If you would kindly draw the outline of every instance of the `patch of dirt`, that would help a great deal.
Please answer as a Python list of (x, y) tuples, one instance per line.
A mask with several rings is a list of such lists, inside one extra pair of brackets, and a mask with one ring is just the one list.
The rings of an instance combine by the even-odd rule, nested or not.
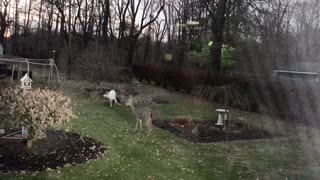
[(250, 140), (257, 139), (272, 138), (272, 134), (266, 130), (253, 126), (248, 124), (243, 121), (235, 120), (231, 120), (229, 125), (227, 129), (215, 125), (216, 121), (210, 120), (202, 120), (180, 119), (173, 120), (154, 120), (152, 124), (162, 129), (167, 130), (179, 137), (183, 138), (191, 142), (198, 143), (223, 142), (227, 140), (231, 141), (240, 140)]
[(106, 146), (94, 139), (89, 137), (83, 137), (79, 134), (61, 131), (55, 131), (51, 130), (47, 132), (47, 138), (38, 141), (33, 144), (32, 148), (27, 148), (25, 142), (21, 141), (16, 142), (0, 139), (0, 173), (21, 172), (34, 172), (43, 170), (60, 168), (88, 162), (88, 161), (97, 159), (105, 154), (107, 150)]

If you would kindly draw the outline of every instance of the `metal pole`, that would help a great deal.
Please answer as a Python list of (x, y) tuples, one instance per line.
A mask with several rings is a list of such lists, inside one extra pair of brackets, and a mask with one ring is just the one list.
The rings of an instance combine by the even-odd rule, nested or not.
[(68, 45), (69, 49), (68, 58), (68, 69), (67, 67), (68, 76), (69, 80), (71, 77), (71, 38), (72, 40), (71, 33), (71, 7), (72, 9), (71, 5), (72, 7), (71, 2), (71, 0), (69, 0), (69, 22), (68, 26), (69, 34)]
[(223, 87), (224, 95), (224, 105), (225, 113), (223, 118), (224, 120), (224, 125), (228, 132), (228, 124), (229, 126), (228, 122), (229, 123), (227, 119), (226, 118), (228, 113), (227, 110), (228, 96), (227, 92), (228, 94), (227, 88), (229, 87), (225, 86)]
[(19, 63), (18, 76), (17, 78), (20, 79), (21, 75), (21, 63)]
[(49, 65), (48, 72), (48, 84), (50, 84), (51, 76), (51, 75), (50, 72), (51, 74), (50, 67)]
[(14, 77), (15, 65), (13, 65), (12, 68), (12, 76), (11, 81), (13, 84), (14, 80)]
[(27, 64), (27, 74), (30, 78), (29, 70), (30, 71), (29, 63), (28, 59), (25, 59), (25, 60)]
[(51, 60), (51, 62), (53, 65), (55, 69), (56, 70), (58, 83), (60, 83), (60, 77), (59, 72), (57, 66), (54, 61), (55, 60)]

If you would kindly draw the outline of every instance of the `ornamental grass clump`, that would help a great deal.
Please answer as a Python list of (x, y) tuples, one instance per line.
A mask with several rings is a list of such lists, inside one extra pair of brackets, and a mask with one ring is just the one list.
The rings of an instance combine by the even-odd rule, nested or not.
[(0, 92), (0, 107), (5, 107), (8, 111), (9, 116), (5, 120), (9, 127), (13, 128), (17, 128), (23, 126), (29, 129), (28, 140), (34, 140), (41, 139), (46, 137), (46, 129), (51, 128), (59, 128), (63, 127), (66, 123), (70, 121), (73, 116), (70, 98), (66, 97), (60, 92), (53, 91), (48, 89), (42, 89), (38, 88), (30, 91), (24, 95), (21, 89), (17, 87), (10, 87), (5, 89)]

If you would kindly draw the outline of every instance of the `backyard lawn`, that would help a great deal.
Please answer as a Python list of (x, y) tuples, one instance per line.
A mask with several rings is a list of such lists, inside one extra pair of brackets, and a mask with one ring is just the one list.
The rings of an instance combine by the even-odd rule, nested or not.
[[(257, 140), (247, 140), (212, 143), (195, 144), (178, 137), (167, 131), (155, 127), (149, 138), (144, 132), (134, 131), (135, 119), (129, 107), (125, 105), (109, 107), (109, 103), (98, 97), (93, 98), (86, 95), (80, 90), (82, 83), (69, 83), (63, 84), (61, 90), (72, 98), (74, 106), (74, 112), (77, 117), (70, 122), (70, 130), (96, 139), (109, 146), (106, 155), (98, 160), (79, 165), (41, 172), (21, 174), (1, 174), (0, 179), (118, 179), (219, 179), (320, 179), (320, 131), (313, 127), (306, 127), (301, 124), (296, 124), (262, 115), (231, 109), (231, 118), (240, 119), (256, 126), (265, 128), (274, 134), (273, 138)], [(136, 88), (138, 94), (148, 97), (155, 97), (165, 99), (168, 103), (158, 104), (153, 102), (150, 106), (155, 112), (155, 119), (170, 119), (179, 117), (210, 120), (216, 120), (218, 116), (214, 110), (220, 106), (198, 98), (181, 93), (174, 92), (149, 85), (143, 84)], [(112, 88), (120, 87), (120, 85), (112, 84)]]

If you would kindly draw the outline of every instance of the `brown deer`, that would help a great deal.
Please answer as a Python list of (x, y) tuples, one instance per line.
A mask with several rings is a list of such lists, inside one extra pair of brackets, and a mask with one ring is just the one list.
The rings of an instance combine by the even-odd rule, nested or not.
[(147, 107), (136, 107), (133, 101), (133, 98), (131, 94), (130, 96), (126, 102), (125, 104), (128, 106), (130, 106), (132, 111), (136, 118), (136, 123), (135, 130), (137, 130), (139, 124), (141, 131), (142, 129), (142, 123), (144, 124), (147, 129), (147, 135), (149, 136), (152, 130), (152, 121), (153, 113), (151, 108)]

